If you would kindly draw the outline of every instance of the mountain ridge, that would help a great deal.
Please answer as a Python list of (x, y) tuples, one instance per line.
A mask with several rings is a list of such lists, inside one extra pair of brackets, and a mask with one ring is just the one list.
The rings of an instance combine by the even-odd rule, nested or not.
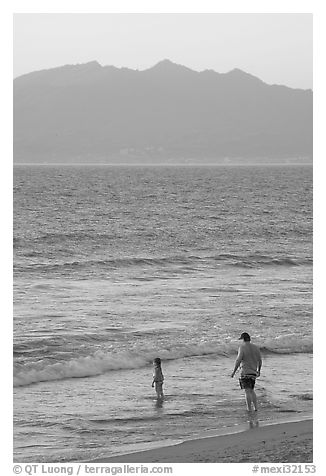
[(93, 60), (86, 63), (67, 64), (59, 66), (37, 70), (20, 75), (14, 78), (14, 82), (20, 79), (31, 75), (32, 76), (43, 73), (67, 69), (76, 70), (86, 69), (87, 68), (99, 71), (100, 70), (111, 70), (121, 71), (121, 70), (141, 73), (157, 69), (159, 67), (168, 65), (170, 70), (172, 70), (171, 66), (176, 67), (199, 74), (211, 74), (227, 76), (236, 74), (243, 77), (249, 77), (270, 86), (280, 86), (289, 89), (312, 92), (312, 88), (295, 88), (284, 84), (274, 83), (267, 83), (258, 77), (239, 68), (234, 68), (226, 72), (221, 73), (216, 71), (213, 69), (205, 69), (198, 71), (187, 67), (177, 63), (175, 63), (168, 59), (165, 59), (158, 62), (151, 67), (140, 70), (127, 67), (119, 67), (112, 65), (101, 65), (97, 60)]
[(96, 61), (74, 65), (66, 65), (33, 72), (14, 79), (14, 160), (18, 162), (43, 161), (50, 162), (68, 161), (134, 162), (138, 160), (153, 163), (167, 160), (173, 162), (192, 160), (201, 163), (205, 160), (218, 162), (227, 158), (246, 158), (285, 159), (291, 157), (312, 157), (312, 91), (299, 89), (281, 85), (268, 85), (259, 78), (237, 68), (225, 73), (218, 73), (212, 70), (195, 71), (166, 59), (150, 68), (143, 70), (102, 66)]

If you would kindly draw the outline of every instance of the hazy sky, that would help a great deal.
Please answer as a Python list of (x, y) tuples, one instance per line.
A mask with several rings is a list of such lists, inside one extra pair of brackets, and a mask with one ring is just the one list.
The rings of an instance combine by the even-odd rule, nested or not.
[(62, 65), (81, 63), (96, 60), (103, 65), (125, 66), (135, 69), (146, 69), (166, 58), (196, 70), (213, 69), (218, 72), (226, 72), (236, 67), (255, 75), (270, 84), (284, 84), (291, 87), (312, 88), (312, 14), (283, 13), (241, 14), (197, 13), (192, 14), (180, 13), (156, 14), (148, 13), (94, 14), (90, 13), (80, 14), (55, 14), (51, 13), (39, 14), (14, 14), (14, 77), (33, 71)]

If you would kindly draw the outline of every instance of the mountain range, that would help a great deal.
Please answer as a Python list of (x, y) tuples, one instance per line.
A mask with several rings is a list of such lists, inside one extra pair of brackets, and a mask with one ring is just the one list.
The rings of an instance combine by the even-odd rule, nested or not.
[(195, 163), (262, 162), (311, 161), (313, 140), (312, 127), (313, 95), (311, 90), (294, 89), (280, 85), (268, 85), (258, 78), (239, 69), (224, 73), (218, 73), (212, 70), (198, 72), (165, 59), (151, 68), (142, 71), (101, 65), (96, 61), (84, 64), (70, 65), (30, 73), (14, 79), (14, 163)]

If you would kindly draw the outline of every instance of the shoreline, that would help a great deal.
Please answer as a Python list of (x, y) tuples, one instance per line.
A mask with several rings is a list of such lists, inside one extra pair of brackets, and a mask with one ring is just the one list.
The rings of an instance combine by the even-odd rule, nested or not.
[[(260, 462), (282, 463), (286, 462), (299, 463), (309, 463), (313, 461), (313, 420), (311, 415), (300, 419), (284, 420), (269, 422), (252, 419), (252, 427), (244, 429), (242, 425), (233, 432), (231, 428), (215, 431), (214, 435), (201, 437), (163, 446), (164, 441), (160, 442), (162, 446), (149, 449), (130, 452), (110, 457), (102, 457), (94, 459), (92, 463), (128, 462), (133, 463), (152, 463), (156, 462), (185, 463), (227, 463)], [(254, 423), (258, 421), (258, 426)]]

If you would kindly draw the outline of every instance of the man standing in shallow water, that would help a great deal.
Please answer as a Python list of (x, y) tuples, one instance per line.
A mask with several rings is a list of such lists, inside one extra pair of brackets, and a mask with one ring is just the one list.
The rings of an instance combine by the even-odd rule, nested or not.
[(257, 398), (254, 390), (256, 378), (260, 376), (260, 372), (262, 365), (262, 360), (259, 348), (250, 342), (251, 339), (249, 333), (243, 332), (238, 340), (243, 340), (243, 342), (239, 348), (235, 366), (231, 375), (232, 379), (240, 365), (241, 368), (239, 381), (241, 389), (245, 390), (247, 409), (249, 412), (251, 409), (251, 405), (253, 405), (255, 411), (257, 411)]

